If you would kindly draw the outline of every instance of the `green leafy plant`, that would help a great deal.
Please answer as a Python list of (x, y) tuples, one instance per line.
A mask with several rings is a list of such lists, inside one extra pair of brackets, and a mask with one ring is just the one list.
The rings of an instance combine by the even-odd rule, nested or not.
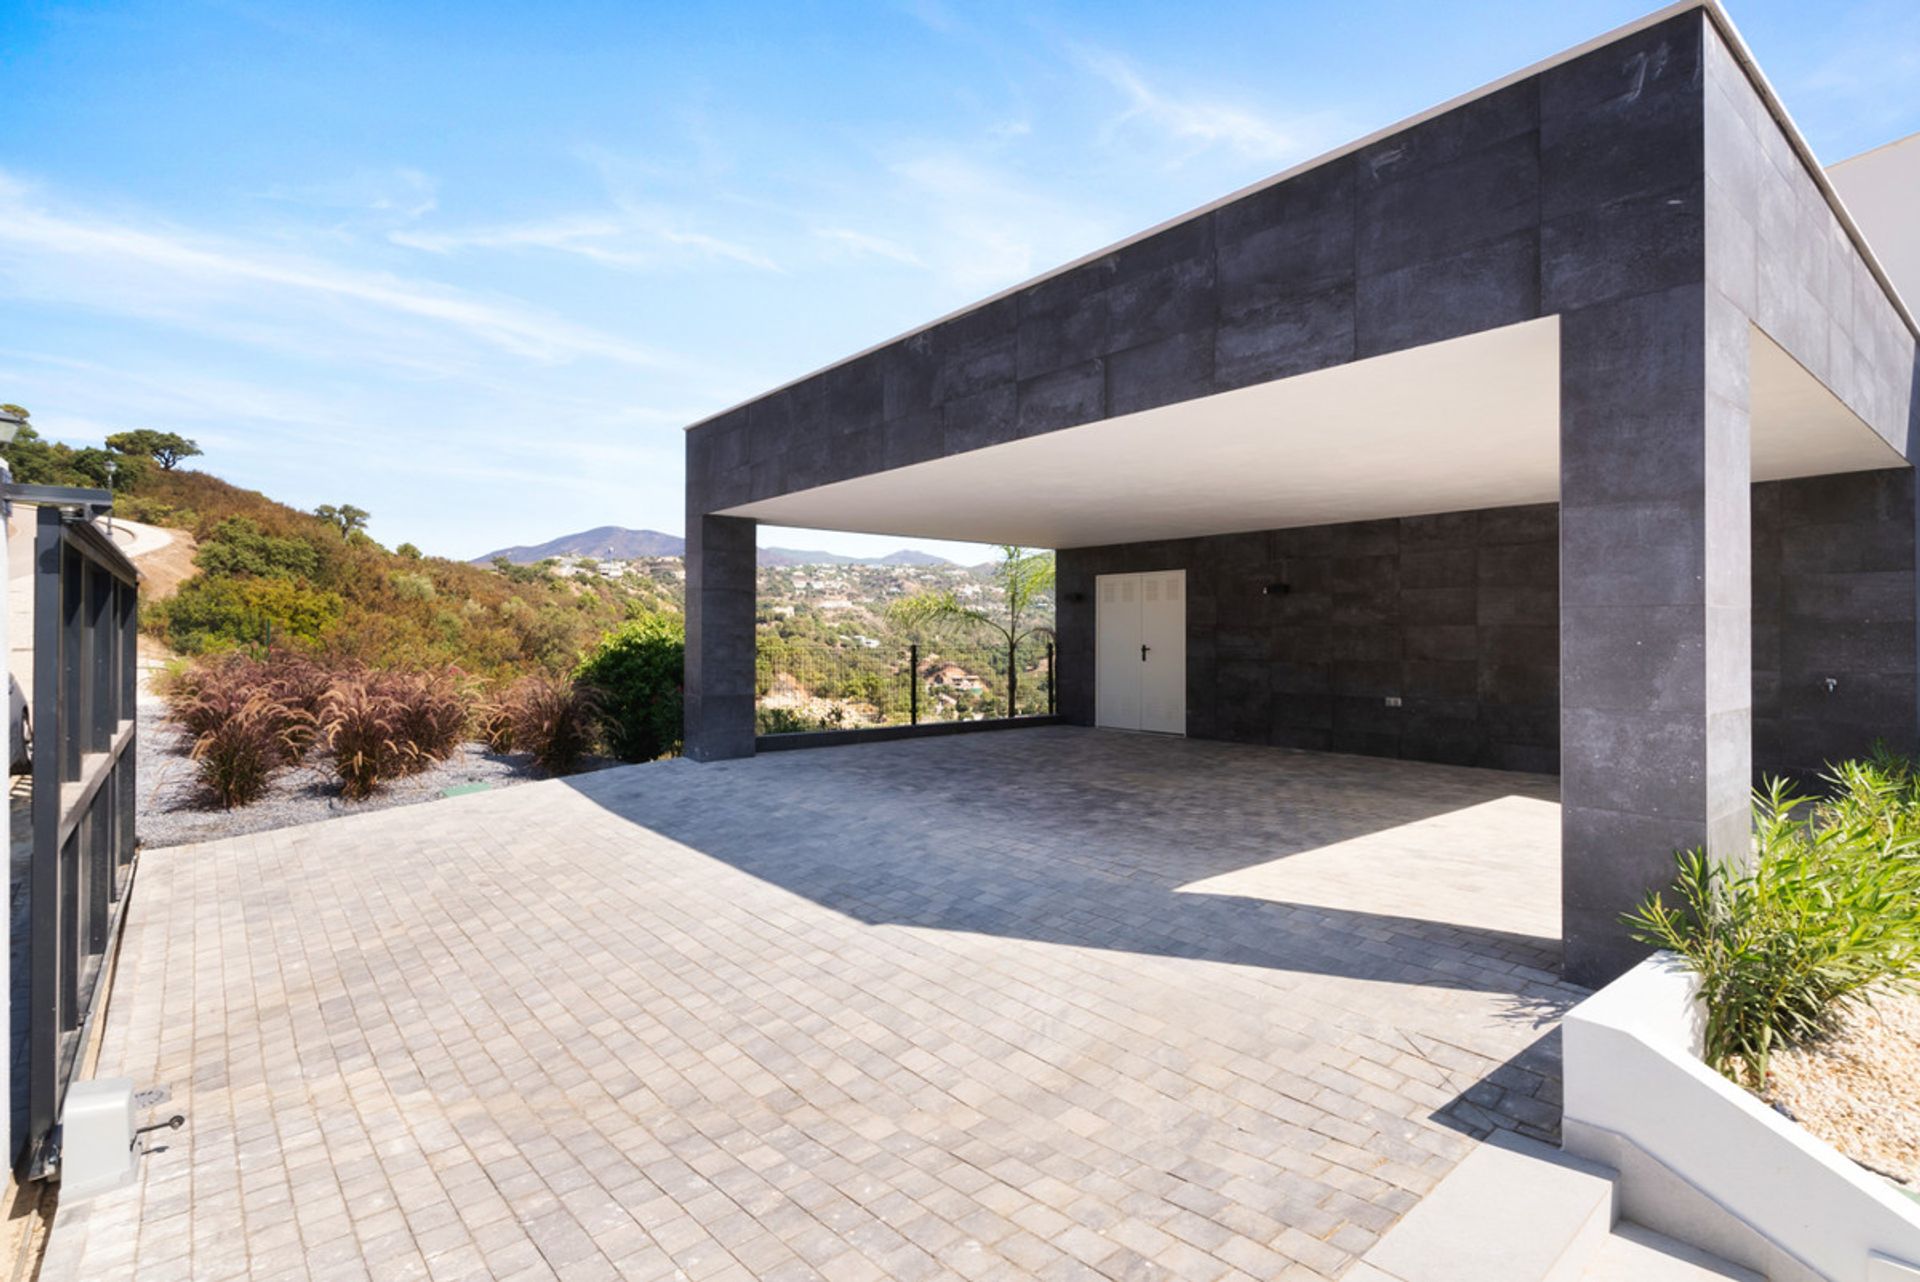
[(530, 753), (538, 766), (549, 775), (566, 775), (576, 770), (595, 745), (603, 708), (597, 691), (579, 683), (551, 677), (535, 676), (522, 680), (511, 693), (512, 738), (516, 749)]
[(756, 713), (757, 733), (765, 735), (811, 731), (827, 728), (821, 719), (808, 716), (793, 708), (774, 706), (759, 708)]
[(1719, 1072), (1753, 1089), (1764, 1083), (1772, 1050), (1818, 1037), (1836, 1016), (1883, 986), (1910, 984), (1920, 978), (1920, 869), (1910, 766), (1865, 761), (1833, 768), (1834, 799), (1815, 805), (1776, 780), (1755, 797), (1755, 854), (1745, 863), (1711, 859), (1698, 849), (1678, 854), (1678, 877), (1669, 891), (1650, 896), (1624, 920), (1637, 940), (1674, 951), (1698, 977), (1705, 1016), (1704, 1056)]
[(261, 578), (200, 575), (188, 582), (173, 596), (144, 609), (149, 626), (160, 630), (181, 653), (194, 654), (249, 645), (264, 646), (280, 640), (317, 645), (340, 619), (345, 607), (339, 594), (315, 590), (301, 581), (279, 577)]
[(319, 569), (319, 554), (312, 544), (297, 538), (269, 535), (255, 521), (245, 516), (232, 516), (218, 522), (195, 553), (194, 561), (207, 575), (239, 575), (289, 578), (312, 577)]
[(576, 670), (575, 681), (595, 688), (609, 749), (624, 761), (650, 761), (679, 750), (682, 735), (684, 628), (678, 616), (646, 615), (630, 621), (602, 638)]

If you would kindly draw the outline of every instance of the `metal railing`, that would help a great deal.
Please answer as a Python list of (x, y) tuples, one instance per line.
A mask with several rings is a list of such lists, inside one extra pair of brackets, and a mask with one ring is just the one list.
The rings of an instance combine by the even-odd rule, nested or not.
[(827, 642), (783, 638), (762, 633), (756, 660), (756, 727), (759, 735), (838, 729), (853, 729), (1050, 714), (1054, 711), (1054, 646), (1045, 638), (1029, 639), (1010, 656), (1005, 649), (976, 644), (874, 645), (855, 637)]
[(15, 1133), (15, 1168), (27, 1179), (51, 1175), (57, 1167), (56, 1126), (103, 990), (132, 876), (135, 851), (135, 766), (138, 572), (97, 519), (111, 509), (108, 492), (10, 484), (4, 492), (12, 501), (38, 503), (34, 552), (32, 844), (27, 887), (27, 1040), (24, 1083), (25, 1131)]

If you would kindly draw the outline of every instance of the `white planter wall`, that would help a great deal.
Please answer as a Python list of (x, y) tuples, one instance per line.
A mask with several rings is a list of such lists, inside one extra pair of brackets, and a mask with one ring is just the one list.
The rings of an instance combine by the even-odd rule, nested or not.
[(1620, 1169), (1625, 1214), (1759, 1270), (1777, 1281), (1812, 1277), (1838, 1282), (1920, 1282), (1920, 1206), (1712, 1070), (1700, 1059), (1702, 1021), (1693, 978), (1669, 955), (1656, 955), (1577, 1006), (1564, 1020), (1565, 1146), (1569, 1151)]

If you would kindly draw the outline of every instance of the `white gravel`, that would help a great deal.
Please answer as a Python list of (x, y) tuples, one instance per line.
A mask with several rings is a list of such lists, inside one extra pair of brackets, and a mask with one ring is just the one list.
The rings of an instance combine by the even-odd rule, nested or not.
[(1829, 1036), (1805, 1045), (1776, 1051), (1770, 1059), (1765, 1098), (1851, 1159), (1920, 1192), (1920, 1005), (1920, 994), (1908, 990), (1874, 993), (1872, 1004), (1859, 1006), (1838, 1020)]
[[(317, 766), (296, 766), (276, 778), (260, 801), (228, 812), (207, 800), (199, 788), (186, 734), (166, 720), (164, 704), (152, 697), (140, 700), (137, 751), (137, 836), (145, 848), (158, 848), (211, 840), (441, 799), (447, 790), (477, 785), (498, 788), (541, 779), (527, 754), (495, 754), (478, 743), (464, 745), (454, 757), (421, 773), (398, 780), (370, 798), (356, 803), (344, 800), (323, 756)], [(591, 768), (618, 763), (599, 760)]]

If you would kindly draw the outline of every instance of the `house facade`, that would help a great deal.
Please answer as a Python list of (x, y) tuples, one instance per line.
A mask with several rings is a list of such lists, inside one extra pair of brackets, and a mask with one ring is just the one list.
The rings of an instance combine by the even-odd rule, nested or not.
[(1617, 917), (1670, 873), (1675, 848), (1744, 851), (1755, 772), (1805, 771), (1878, 740), (1912, 748), (1919, 725), (1915, 573), (1916, 327), (1886, 269), (1715, 5), (1683, 4), (693, 426), (687, 434), (687, 754), (706, 761), (754, 752), (755, 525), (769, 523), (1045, 546), (1058, 550), (1059, 710), (1064, 721), (1561, 775), (1564, 948), (1567, 974), (1589, 984), (1612, 977), (1639, 955)]

